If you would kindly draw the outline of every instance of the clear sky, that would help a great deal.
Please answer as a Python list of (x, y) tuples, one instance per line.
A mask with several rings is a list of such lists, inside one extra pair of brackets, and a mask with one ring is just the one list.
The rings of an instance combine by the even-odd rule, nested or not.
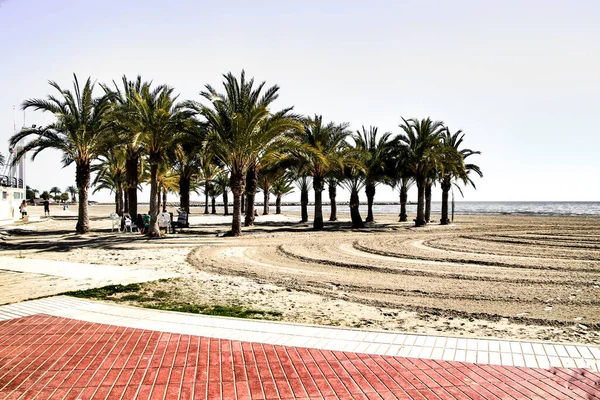
[[(183, 99), (199, 99), (198, 93), (207, 82), (220, 88), (223, 73), (245, 69), (250, 76), (281, 86), (277, 107), (293, 105), (298, 113), (323, 115), (325, 119), (350, 123), (354, 131), (364, 125), (399, 133), (400, 116), (443, 120), (452, 130), (462, 129), (466, 134), (466, 146), (483, 152), (471, 159), (483, 169), (484, 179), (477, 179), (477, 190), (465, 190), (465, 200), (554, 201), (600, 201), (600, 1), (534, 0), (482, 1), (478, 0), (314, 1), (208, 1), (196, 0), (160, 1), (0, 0), (0, 152), (6, 155), (8, 138), (13, 132), (13, 105), (17, 105), (16, 122), (20, 128), (24, 117), (19, 105), (27, 98), (46, 96), (52, 90), (46, 82), (51, 79), (70, 87), (74, 71), (82, 80), (89, 76), (105, 83), (124, 74), (174, 86)], [(29, 185), (42, 190), (74, 184), (74, 168), (61, 169), (59, 153), (49, 152), (28, 163)], [(25, 123), (47, 124), (52, 117), (28, 110)], [(397, 193), (381, 186), (375, 201), (397, 200)], [(93, 199), (110, 200), (109, 192), (96, 194)]]

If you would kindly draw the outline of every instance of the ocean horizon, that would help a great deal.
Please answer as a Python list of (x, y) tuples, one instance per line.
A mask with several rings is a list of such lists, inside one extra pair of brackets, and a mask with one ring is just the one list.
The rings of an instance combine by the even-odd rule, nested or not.
[[(458, 215), (485, 214), (547, 215), (600, 216), (600, 201), (456, 201), (454, 213)], [(398, 202), (387, 201), (383, 202), (375, 202), (373, 209), (374, 214), (390, 214), (399, 213), (400, 207)], [(299, 202), (282, 202), (282, 212), (301, 212), (301, 207)], [(348, 201), (340, 201), (337, 205), (338, 212), (349, 212)], [(432, 201), (432, 213), (439, 214), (441, 210), (441, 201)], [(412, 213), (416, 212), (416, 203), (410, 202), (407, 206), (407, 212)], [(361, 202), (359, 209), (362, 215), (367, 213), (367, 202)], [(203, 202), (192, 201), (191, 206), (195, 208), (205, 207)], [(323, 213), (329, 213), (330, 209), (329, 203), (323, 202)], [(256, 201), (256, 207), (260, 214), (262, 210), (262, 202)], [(308, 208), (309, 213), (314, 212), (314, 203), (310, 202)], [(177, 206), (178, 202), (168, 202), (169, 207)], [(270, 205), (272, 214), (274, 211), (274, 201)], [(217, 207), (222, 207), (222, 203), (217, 203)], [(449, 203), (449, 213), (453, 206)], [(103, 202), (99, 204), (115, 204)]]
[[(458, 215), (485, 214), (506, 214), (529, 215), (561, 215), (600, 216), (600, 202), (592, 202), (544, 201), (542, 202), (536, 201), (456, 201), (455, 206), (454, 213)], [(383, 203), (374, 203), (373, 208), (374, 214), (388, 214), (399, 213), (400, 207), (398, 203), (387, 202)], [(431, 201), (432, 213), (440, 214), (441, 210), (441, 202), (437, 201)], [(300, 211), (300, 206), (292, 205), (282, 206), (282, 211)], [(338, 212), (349, 212), (349, 206), (345, 203), (340, 203), (337, 207)], [(407, 206), (407, 210), (410, 214), (416, 212), (416, 204), (411, 202)], [(359, 210), (365, 214), (367, 210), (366, 204), (361, 203)], [(328, 204), (323, 204), (323, 212), (329, 212), (330, 208)], [(452, 205), (449, 203), (449, 212), (452, 212)], [(310, 204), (309, 212), (315, 208)]]

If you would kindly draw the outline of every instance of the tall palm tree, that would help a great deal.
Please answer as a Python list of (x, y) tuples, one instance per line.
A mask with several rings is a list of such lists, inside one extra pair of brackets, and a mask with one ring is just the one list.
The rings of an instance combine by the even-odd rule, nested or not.
[(136, 100), (136, 96), (140, 96), (143, 90), (150, 87), (151, 82), (143, 82), (139, 74), (135, 80), (128, 80), (124, 74), (122, 77), (122, 88), (113, 80), (114, 89), (105, 84), (101, 85), (105, 92), (112, 95), (112, 102), (111, 111), (108, 117), (113, 123), (114, 132), (119, 136), (120, 144), (125, 148), (126, 163), (125, 204), (125, 211), (133, 216), (137, 215), (137, 194), (139, 187), (141, 168), (140, 162), (144, 149), (141, 142), (141, 133), (140, 126), (135, 120), (137, 117), (137, 112), (135, 104)]
[(103, 189), (107, 189), (115, 195), (115, 211), (118, 215), (122, 216), (124, 212), (124, 187), (126, 179), (126, 160), (125, 153), (119, 148), (106, 151), (98, 157), (99, 162), (92, 166), (92, 171), (97, 173), (92, 185), (95, 188), (93, 193)]
[(151, 91), (149, 86), (144, 86), (139, 94), (135, 94), (133, 105), (136, 117), (132, 119), (134, 132), (139, 132), (139, 142), (148, 156), (148, 162), (150, 166), (150, 215), (151, 219), (149, 233), (153, 237), (161, 236), (158, 224), (159, 204), (159, 191), (158, 170), (160, 165), (166, 158), (169, 150), (173, 149), (183, 135), (191, 129), (195, 112), (181, 104), (176, 103), (177, 96), (173, 96), (173, 88), (162, 85)]
[(246, 185), (246, 176), (249, 170), (254, 167), (261, 156), (265, 157), (268, 153), (275, 154), (289, 141), (285, 138), (284, 133), (300, 127), (296, 116), (291, 114), (292, 107), (276, 112), (271, 112), (269, 108), (278, 97), (279, 86), (275, 85), (263, 91), (264, 82), (255, 87), (253, 79), (247, 80), (243, 70), (239, 80), (231, 73), (224, 75), (224, 84), (225, 94), (219, 94), (211, 85), (206, 85), (206, 91), (200, 94), (210, 102), (210, 106), (198, 106), (197, 108), (206, 120), (210, 129), (209, 142), (215, 155), (226, 167), (230, 172), (230, 184), (234, 199), (234, 205), (231, 235), (236, 236), (241, 235), (241, 197)]
[(357, 131), (354, 137), (357, 148), (365, 152), (365, 160), (364, 164), (365, 172), (365, 192), (367, 196), (368, 206), (368, 214), (365, 222), (371, 222), (374, 220), (372, 208), (377, 185), (385, 180), (386, 176), (386, 164), (391, 157), (392, 153), (392, 149), (391, 133), (385, 133), (379, 138), (377, 138), (379, 128), (371, 126), (367, 131), (363, 125), (362, 131)]
[(426, 224), (424, 209), (425, 201), (425, 191), (427, 184), (427, 179), (437, 167), (440, 155), (440, 138), (446, 128), (441, 121), (433, 121), (429, 118), (420, 120), (416, 119), (411, 119), (407, 120), (402, 118), (403, 122), (400, 126), (404, 132), (397, 137), (399, 146), (401, 146), (404, 153), (404, 162), (407, 169), (414, 178), (418, 189), (417, 216), (415, 220), (415, 226), (422, 226)]
[(346, 144), (345, 140), (350, 134), (347, 123), (337, 124), (331, 122), (325, 125), (321, 116), (315, 114), (314, 118), (306, 118), (303, 124), (303, 128), (299, 131), (296, 136), (298, 140), (303, 146), (303, 150), (298, 153), (299, 158), (304, 158), (307, 172), (314, 178), (312, 183), (315, 196), (314, 202), (315, 206), (313, 228), (316, 230), (323, 230), (322, 197), (322, 193), (326, 175), (333, 171), (343, 169), (343, 158), (339, 150)]
[(294, 187), (292, 184), (292, 179), (289, 173), (284, 173), (277, 179), (273, 182), (271, 187), (271, 191), (276, 197), (276, 214), (281, 214), (281, 201), (283, 196), (293, 192)]
[(472, 155), (480, 154), (482, 152), (464, 148), (460, 148), (464, 139), (464, 135), (460, 129), (452, 135), (447, 128), (442, 136), (442, 143), (443, 147), (446, 151), (446, 162), (442, 163), (442, 170), (439, 176), (439, 179), (442, 191), (442, 197), (441, 224), (445, 225), (449, 223), (448, 214), (448, 205), (449, 193), (452, 185), (456, 185), (462, 196), (462, 189), (456, 184), (456, 180), (461, 180), (465, 185), (469, 184), (476, 188), (475, 184), (472, 180), (469, 175), (472, 171), (481, 178), (483, 177), (480, 167), (474, 164), (464, 163), (465, 159)]
[[(68, 192), (71, 197), (71, 201), (74, 203), (78, 202), (77, 201), (76, 197), (78, 192), (77, 189), (77, 187), (73, 185), (69, 185), (65, 190), (65, 191), (67, 194)], [(38, 192), (40, 191), (34, 190), (34, 192)]]
[(88, 200), (88, 192), (90, 184), (90, 175), (91, 163), (100, 153), (103, 148), (107, 133), (111, 131), (111, 123), (105, 118), (110, 108), (111, 93), (94, 98), (94, 84), (89, 77), (82, 88), (74, 73), (73, 92), (61, 88), (57, 83), (50, 81), (50, 85), (60, 93), (59, 97), (50, 95), (47, 100), (39, 99), (26, 100), (22, 105), (22, 109), (33, 109), (54, 114), (56, 120), (46, 126), (33, 128), (25, 128), (11, 137), (9, 141), (11, 146), (15, 146), (19, 142), (27, 137), (34, 136), (33, 140), (23, 146), (15, 155), (15, 164), (29, 151), (33, 151), (32, 160), (42, 151), (49, 148), (57, 149), (63, 153), (63, 165), (76, 164), (76, 183), (79, 195), (79, 203), (78, 218), (76, 229), (78, 233), (89, 233)]

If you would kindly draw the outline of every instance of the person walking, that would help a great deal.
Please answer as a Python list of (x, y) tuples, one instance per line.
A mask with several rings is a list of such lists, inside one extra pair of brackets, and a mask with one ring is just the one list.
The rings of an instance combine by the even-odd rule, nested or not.
[(21, 211), (22, 219), (26, 216), (27, 216), (27, 204), (26, 200), (23, 200), (19, 207), (20, 213)]
[(50, 214), (50, 210), (49, 206), (50, 204), (49, 199), (45, 199), (43, 202), (45, 216), (49, 216)]

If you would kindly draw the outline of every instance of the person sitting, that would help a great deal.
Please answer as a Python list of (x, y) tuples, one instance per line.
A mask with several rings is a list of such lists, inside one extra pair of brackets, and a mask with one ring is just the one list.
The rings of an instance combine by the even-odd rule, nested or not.
[(142, 214), (137, 214), (136, 218), (135, 223), (140, 233), (145, 233), (144, 228), (144, 220)]
[(149, 233), (150, 229), (151, 220), (151, 216), (148, 214), (144, 214), (143, 219), (144, 229), (144, 233)]
[(180, 209), (177, 210), (178, 214), (177, 221), (172, 223), (172, 232), (176, 234), (176, 228), (179, 227), (181, 232), (181, 229), (185, 227), (189, 227), (188, 221), (187, 214), (184, 210)]

